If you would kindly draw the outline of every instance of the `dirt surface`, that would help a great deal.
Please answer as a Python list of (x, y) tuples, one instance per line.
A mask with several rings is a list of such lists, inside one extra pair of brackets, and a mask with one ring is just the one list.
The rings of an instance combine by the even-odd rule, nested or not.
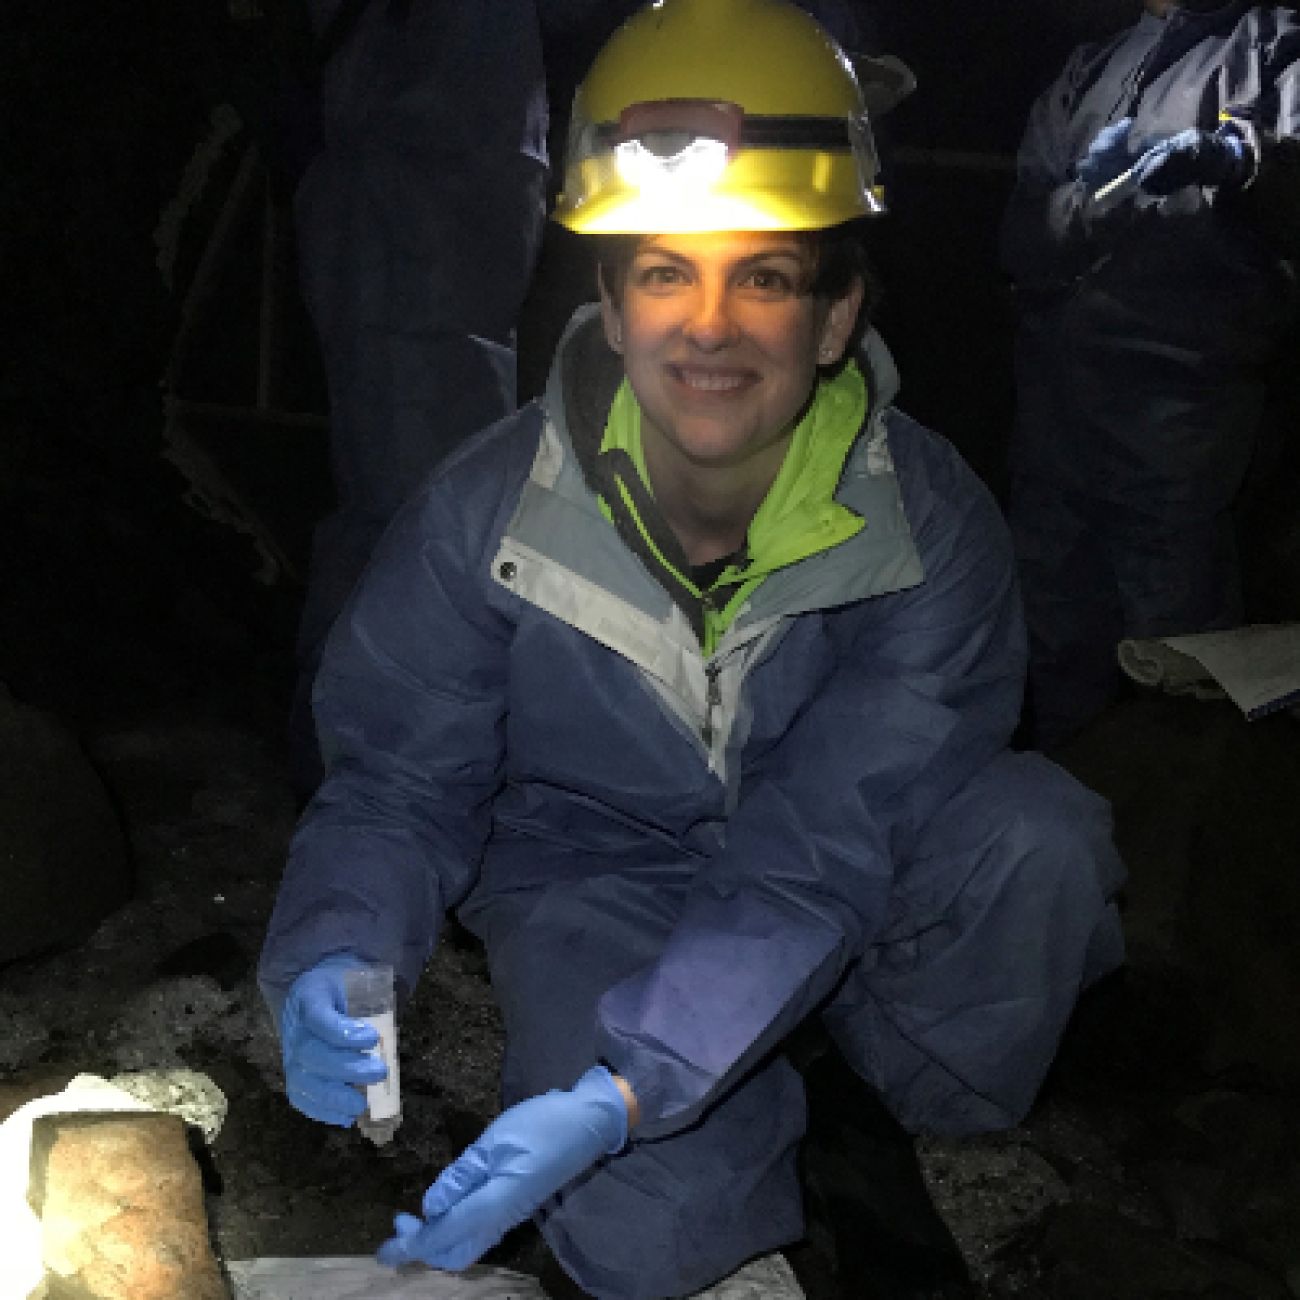
[[(210, 1148), (216, 1176), (210, 1207), (217, 1251), (225, 1261), (269, 1255), (367, 1253), (385, 1236), (395, 1208), (414, 1208), (427, 1181), (493, 1114), (501, 1032), (480, 951), (455, 935), (441, 946), (402, 1024), (404, 1120), (397, 1142), (378, 1150), (356, 1135), (321, 1128), (293, 1112), (282, 1097), (277, 1044), (253, 980), (254, 964), (295, 817), (280, 746), (276, 688), (253, 670), (207, 695), (200, 682), (161, 701), (144, 698), (94, 727), (87, 746), (119, 806), (135, 854), (139, 894), (102, 924), (83, 946), (0, 969), (0, 1081), (84, 1071), (101, 1074), (186, 1067), (209, 1075), (228, 1099), (229, 1114)], [(920, 1141), (926, 1179), (986, 1296), (1120, 1298), (1195, 1296), (1265, 1300), (1300, 1293), (1300, 1203), (1294, 1094), (1264, 1081), (1256, 1069), (1209, 1052), (1208, 1016), (1195, 980), (1169, 959), (1166, 909), (1176, 907), (1176, 883), (1151, 884), (1142, 862), (1129, 862), (1145, 884), (1130, 970), (1087, 1000), (1039, 1105), (1025, 1126), (972, 1142)], [(1141, 731), (1166, 727), (1165, 703), (1138, 702), (1107, 725), (1124, 728), (1129, 756), (1141, 752)], [(536, 1241), (520, 1232), (497, 1252), (496, 1262), (526, 1269), (537, 1266)], [(1102, 735), (1100, 785), (1118, 780), (1113, 739)], [(1085, 769), (1100, 757), (1084, 750), (1075, 759)], [(1162, 794), (1149, 791), (1143, 806), (1160, 809)]]

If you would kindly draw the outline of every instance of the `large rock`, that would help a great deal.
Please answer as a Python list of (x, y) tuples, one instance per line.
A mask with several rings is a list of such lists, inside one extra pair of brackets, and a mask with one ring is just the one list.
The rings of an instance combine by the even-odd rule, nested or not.
[(71, 733), (50, 715), (16, 702), (0, 684), (0, 899), (0, 963), (82, 941), (103, 917), (131, 897), (132, 881), (125, 838), (104, 787)]

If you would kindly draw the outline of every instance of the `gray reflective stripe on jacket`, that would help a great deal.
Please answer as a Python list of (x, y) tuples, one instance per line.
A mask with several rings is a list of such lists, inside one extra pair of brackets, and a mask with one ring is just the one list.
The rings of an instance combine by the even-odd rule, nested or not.
[[(640, 562), (617, 538), (578, 466), (569, 435), (561, 365), (554, 366), (544, 400), (546, 420), (532, 470), (493, 563), (494, 578), (515, 594), (615, 651), (638, 667), (670, 713), (704, 750), (709, 768), (727, 786), (730, 806), (738, 787), (737, 757), (747, 733), (742, 687), (748, 674), (776, 646), (789, 620), (798, 615), (912, 587), (924, 577), (907, 519), (887, 440), (888, 406), (897, 389), (897, 374), (886, 346), (874, 331), (867, 335), (859, 360), (871, 395), (865, 432), (852, 449), (835, 497), (865, 519), (866, 526), (850, 540), (765, 578), (726, 631), (713, 655), (705, 658), (686, 617)], [(560, 344), (560, 354), (577, 333), (597, 325), (598, 308), (592, 306), (577, 312)]]

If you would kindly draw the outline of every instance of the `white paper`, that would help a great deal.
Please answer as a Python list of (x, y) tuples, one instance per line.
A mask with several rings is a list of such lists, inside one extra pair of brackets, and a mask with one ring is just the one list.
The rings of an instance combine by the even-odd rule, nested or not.
[(1253, 625), (1232, 630), (1162, 638), (1166, 645), (1199, 661), (1218, 682), (1247, 717), (1252, 720), (1280, 709), (1300, 703), (1300, 623), (1272, 625)]
[(388, 1071), (386, 1077), (378, 1083), (366, 1086), (366, 1091), (369, 1118), (375, 1122), (396, 1118), (400, 1113), (399, 1063), (396, 1047), (396, 1020), (392, 1011), (364, 1017), (379, 1035), (379, 1043), (368, 1053), (382, 1061)]

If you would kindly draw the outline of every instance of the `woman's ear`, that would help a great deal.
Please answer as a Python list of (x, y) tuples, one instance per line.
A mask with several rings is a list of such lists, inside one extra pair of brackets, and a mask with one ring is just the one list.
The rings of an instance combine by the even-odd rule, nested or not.
[(615, 353), (622, 354), (623, 345), (621, 311), (614, 301), (606, 286), (603, 271), (598, 268), (597, 277), (600, 297), (602, 324), (607, 344)]
[(818, 363), (823, 366), (834, 365), (841, 360), (855, 329), (865, 294), (865, 285), (860, 277), (855, 276), (845, 294), (830, 304), (822, 329), (817, 353)]

